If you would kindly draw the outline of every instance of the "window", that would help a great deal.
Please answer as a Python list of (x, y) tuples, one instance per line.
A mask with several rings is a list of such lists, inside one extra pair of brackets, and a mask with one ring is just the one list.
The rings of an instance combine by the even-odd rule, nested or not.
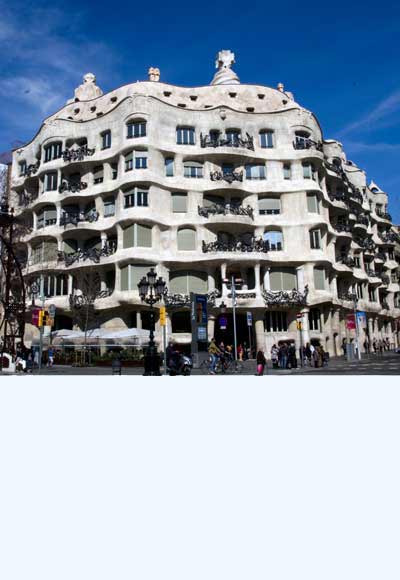
[(226, 138), (228, 142), (228, 145), (237, 146), (239, 145), (239, 141), (241, 134), (240, 130), (234, 129), (228, 129), (226, 132)]
[(321, 315), (320, 310), (315, 308), (311, 308), (308, 314), (309, 328), (309, 330), (317, 331), (321, 332)]
[(234, 166), (231, 164), (223, 164), (222, 166), (222, 170), (223, 176), (231, 175), (234, 171)]
[(98, 184), (103, 183), (104, 179), (104, 174), (103, 165), (99, 165), (94, 168), (93, 172), (94, 184)]
[(295, 148), (298, 149), (308, 149), (312, 146), (312, 142), (310, 139), (310, 133), (306, 131), (296, 131), (295, 134)]
[(325, 269), (322, 267), (314, 267), (314, 284), (315, 290), (325, 290)]
[(196, 233), (194, 229), (188, 228), (180, 228), (177, 233), (177, 247), (179, 251), (190, 251), (196, 249)]
[(143, 188), (135, 187), (135, 188), (124, 194), (124, 208), (135, 207), (135, 206), (140, 207), (148, 207), (148, 190)]
[(193, 161), (187, 161), (183, 163), (184, 167), (184, 177), (191, 178), (202, 178), (203, 176), (203, 166), (201, 163)]
[(271, 130), (264, 130), (266, 131), (261, 131), (259, 135), (260, 139), (260, 147), (265, 148), (272, 148), (274, 147), (273, 138), (273, 131)]
[(245, 166), (246, 174), (246, 179), (252, 179), (257, 180), (255, 179), (261, 180), (266, 178), (265, 165), (246, 164)]
[(147, 151), (134, 150), (130, 152), (125, 155), (125, 172), (132, 170), (133, 168), (138, 169), (147, 169)]
[(320, 230), (318, 229), (313, 229), (315, 230), (310, 230), (309, 234), (310, 238), (310, 248), (313, 249), (321, 249), (321, 237)]
[(32, 260), (33, 264), (37, 264), (42, 262), (53, 261), (57, 259), (57, 242), (49, 241), (43, 241), (43, 242), (32, 248)]
[(171, 194), (172, 200), (172, 212), (175, 213), (183, 213), (187, 212), (187, 193), (173, 193)]
[(309, 213), (319, 213), (319, 202), (318, 197), (316, 193), (310, 192), (311, 193), (307, 193), (307, 209)]
[(269, 247), (271, 251), (281, 251), (283, 247), (283, 236), (281, 231), (277, 230), (271, 230), (266, 232), (265, 232), (263, 236), (264, 241), (265, 241), (269, 243)]
[(191, 321), (191, 315), (190, 311), (180, 311), (178, 312), (173, 312), (171, 316), (171, 323), (172, 333), (188, 333), (188, 334), (192, 332)]
[(112, 179), (112, 180), (116, 180), (118, 176), (118, 165), (117, 163), (113, 163), (112, 165), (111, 163)]
[(291, 178), (291, 164), (289, 163), (284, 163), (283, 166), (283, 176), (285, 180), (290, 180)]
[(363, 285), (361, 284), (356, 284), (356, 292), (357, 296), (359, 299), (363, 299), (364, 294), (363, 289)]
[(121, 291), (138, 291), (138, 284), (143, 277), (146, 276), (150, 268), (156, 266), (153, 264), (129, 264), (121, 268)]
[(270, 287), (271, 291), (290, 291), (297, 288), (297, 278), (295, 270), (290, 268), (271, 268), (270, 275)]
[(135, 151), (135, 169), (146, 169), (147, 167), (147, 152), (143, 151)]
[(44, 147), (44, 162), (47, 162), (60, 158), (62, 154), (62, 143), (60, 142), (56, 142), (48, 145)]
[(54, 225), (57, 223), (57, 212), (56, 208), (50, 206), (50, 207), (44, 209), (38, 214), (37, 219), (37, 230), (47, 226)]
[(111, 197), (104, 200), (104, 217), (108, 217), (116, 215), (115, 214), (115, 201), (114, 197)]
[(356, 268), (360, 268), (361, 267), (360, 262), (360, 258), (359, 256), (355, 256), (353, 257), (354, 261), (354, 264)]
[(136, 247), (152, 247), (152, 227), (150, 226), (135, 223), (130, 225), (123, 230), (123, 248)]
[(306, 179), (310, 179), (317, 180), (317, 173), (315, 169), (313, 164), (310, 162), (305, 162), (302, 164), (303, 168), (303, 178)]
[(146, 121), (140, 120), (136, 121), (128, 122), (127, 127), (127, 138), (134, 138), (145, 137), (146, 135)]
[[(43, 286), (42, 286), (45, 297), (48, 297), (68, 294), (68, 280), (66, 275), (45, 275), (43, 278)], [(41, 282), (39, 278), (36, 281), (39, 287), (41, 286)]]
[(51, 173), (46, 173), (44, 177), (44, 191), (56, 191), (57, 189), (57, 175), (56, 171)]
[(178, 127), (176, 131), (176, 134), (177, 144), (192, 145), (196, 144), (195, 143), (195, 129), (192, 127)]
[(258, 204), (259, 206), (259, 215), (273, 215), (280, 214), (281, 209), (280, 206), (280, 199), (272, 197), (267, 197), (263, 198), (259, 198)]
[(174, 175), (174, 159), (172, 158), (169, 158), (165, 159), (165, 175), (168, 177), (170, 177)]
[(101, 133), (102, 147), (102, 149), (106, 149), (111, 147), (111, 132), (112, 131), (108, 130)]
[(27, 164), (25, 160), (19, 163), (19, 176), (24, 176), (26, 173), (27, 168)]
[(189, 294), (190, 292), (201, 293), (206, 293), (208, 289), (207, 274), (204, 272), (200, 272), (189, 270), (184, 271), (170, 272), (169, 289), (170, 293), (176, 293)]
[(265, 332), (287, 332), (288, 328), (287, 319), (287, 313), (280, 311), (270, 311), (265, 313), (264, 328)]

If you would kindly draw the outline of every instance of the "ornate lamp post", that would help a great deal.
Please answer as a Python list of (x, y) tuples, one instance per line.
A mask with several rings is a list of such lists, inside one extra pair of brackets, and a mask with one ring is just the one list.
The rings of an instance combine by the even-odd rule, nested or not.
[(149, 345), (146, 352), (144, 362), (144, 376), (160, 376), (160, 360), (156, 345), (154, 341), (155, 318), (153, 305), (161, 300), (165, 292), (166, 283), (161, 277), (157, 278), (157, 274), (152, 267), (147, 275), (142, 278), (138, 284), (139, 294), (142, 301), (150, 305), (150, 330)]

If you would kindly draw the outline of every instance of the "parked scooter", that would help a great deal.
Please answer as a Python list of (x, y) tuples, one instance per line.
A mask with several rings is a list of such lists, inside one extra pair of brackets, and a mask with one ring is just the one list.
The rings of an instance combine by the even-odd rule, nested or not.
[(193, 366), (193, 362), (191, 356), (185, 354), (181, 354), (179, 359), (176, 364), (172, 367), (167, 367), (167, 373), (171, 376), (176, 376), (181, 375), (186, 376), (190, 376)]

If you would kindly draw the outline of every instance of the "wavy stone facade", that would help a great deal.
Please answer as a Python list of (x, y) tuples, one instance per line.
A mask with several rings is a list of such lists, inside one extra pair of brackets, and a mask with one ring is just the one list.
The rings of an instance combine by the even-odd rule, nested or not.
[[(225, 333), (219, 329), (220, 303), (232, 308), (230, 290), (223, 280), (232, 276), (243, 278), (237, 301), (239, 343), (248, 340), (245, 314), (252, 311), (257, 346), (269, 351), (272, 344), (284, 340), (300, 341), (295, 315), (303, 313), (303, 342), (318, 341), (333, 355), (341, 353), (342, 339), (354, 337), (354, 331), (345, 330), (345, 318), (353, 309), (351, 294), (358, 296), (358, 309), (367, 313), (367, 323), (362, 325), (360, 339), (386, 338), (398, 346), (397, 320), (400, 315), (400, 238), (387, 211), (387, 194), (373, 183), (367, 184), (365, 172), (347, 159), (340, 142), (324, 139), (316, 116), (294, 101), (293, 95), (279, 88), (241, 84), (231, 68), (233, 54), (222, 50), (217, 61), (218, 70), (210, 86), (183, 88), (159, 82), (159, 69), (150, 69), (150, 81), (132, 83), (103, 95), (92, 75), (87, 75), (72, 100), (58, 112), (45, 120), (33, 140), (14, 152), (12, 171), (13, 205), (30, 230), (21, 241), (21, 257), (28, 286), (43, 273), (47, 302), (57, 306), (56, 329), (72, 327), (69, 297), (80, 293), (78, 273), (90, 270), (100, 274), (102, 292), (96, 303), (99, 327), (118, 329), (147, 326), (146, 306), (141, 303), (136, 285), (152, 264), (167, 282), (168, 337), (184, 345), (191, 341), (188, 296), (190, 291), (210, 293), (209, 335), (231, 341), (231, 320)], [(37, 330), (27, 325), (27, 341), (32, 340)]]

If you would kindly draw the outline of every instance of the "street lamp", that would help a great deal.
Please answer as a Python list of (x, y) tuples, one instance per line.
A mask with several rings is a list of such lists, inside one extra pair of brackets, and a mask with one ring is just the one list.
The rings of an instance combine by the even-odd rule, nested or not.
[(357, 308), (358, 298), (357, 293), (353, 292), (349, 294), (353, 301), (353, 306), (355, 321), (356, 339), (357, 353), (357, 357), (360, 361), (361, 359), (361, 353), (359, 339), (359, 329), (358, 325)]
[(157, 274), (152, 267), (147, 275), (142, 278), (138, 284), (139, 294), (142, 301), (150, 305), (150, 330), (149, 343), (144, 360), (144, 376), (160, 376), (160, 360), (154, 340), (155, 320), (153, 307), (155, 303), (161, 300), (165, 292), (166, 283), (161, 277), (157, 278)]

